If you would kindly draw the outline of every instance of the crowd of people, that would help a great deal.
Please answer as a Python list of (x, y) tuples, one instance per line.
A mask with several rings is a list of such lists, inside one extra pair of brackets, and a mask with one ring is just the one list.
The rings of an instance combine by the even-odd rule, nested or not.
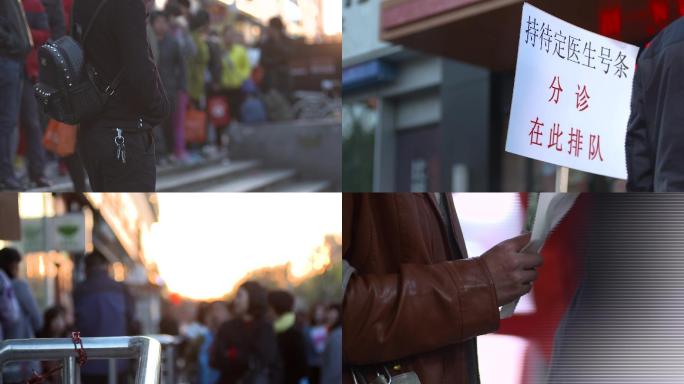
[(279, 17), (272, 18), (264, 29), (259, 43), (253, 47), (245, 45), (244, 36), (231, 24), (213, 23), (210, 13), (202, 7), (192, 13), (189, 0), (170, 0), (163, 9), (150, 13), (150, 42), (163, 84), (172, 109), (172, 116), (161, 125), (161, 162), (187, 158), (186, 147), (205, 143), (205, 134), (188, 129), (187, 125), (194, 126), (205, 117), (215, 133), (215, 143), (218, 148), (225, 146), (224, 134), (231, 122), (236, 121), (252, 124), (273, 120), (288, 120), (294, 117), (291, 111), (292, 89), (289, 67), (293, 44), (286, 31), (285, 25)]
[(316, 384), (340, 383), (341, 379), (341, 308), (339, 304), (313, 304), (310, 314), (295, 310), (296, 298), (292, 293), (284, 290), (269, 291), (256, 281), (247, 281), (240, 286), (233, 301), (228, 303), (221, 301), (199, 303), (195, 321), (163, 330), (172, 334), (175, 329), (185, 342), (183, 349), (186, 363), (186, 374), (199, 384), (248, 383)]
[[(329, 384), (342, 382), (342, 348), (341, 307), (338, 303), (312, 305), (308, 314), (299, 310), (296, 296), (285, 290), (269, 290), (256, 281), (247, 281), (241, 285), (231, 301), (202, 302), (197, 305), (194, 318), (189, 321), (182, 319), (170, 304), (163, 308), (159, 326), (159, 333), (176, 336), (179, 342), (176, 361), (164, 363), (174, 364), (177, 370), (177, 382), (204, 384)], [(135, 335), (141, 334), (141, 327), (135, 316), (135, 301), (124, 284), (116, 281), (109, 274), (109, 261), (97, 250), (85, 257), (85, 280), (76, 285), (73, 291), (73, 311), (59, 305), (48, 308), (42, 315), (27, 282), (19, 277), (19, 266), (23, 257), (15, 248), (5, 248), (0, 251), (0, 339), (62, 338), (69, 337), (71, 331), (78, 331), (82, 337), (101, 337)], [(3, 367), (2, 375), (4, 383), (21, 383), (42, 374), (43, 382), (60, 384), (60, 374), (45, 374), (54, 371), (59, 362), (28, 361), (8, 364)], [(89, 361), (81, 367), (82, 383), (108, 383), (109, 366), (106, 360)], [(118, 383), (125, 383), (132, 374), (130, 365), (124, 360), (117, 360), (116, 373)]]
[[(235, 121), (252, 124), (293, 119), (293, 95), (289, 68), (293, 44), (281, 19), (275, 16), (261, 30), (261, 39), (248, 47), (236, 23), (215, 21), (204, 7), (192, 8), (189, 0), (168, 0), (163, 9), (155, 10), (151, 1), (144, 1), (148, 7), (147, 42), (164, 88), (170, 112), (154, 130), (157, 165), (196, 163), (225, 149), (228, 129)], [(3, 107), (0, 111), (0, 190), (19, 190), (50, 187), (55, 180), (46, 176), (48, 164), (59, 164), (55, 173), (69, 175), (76, 192), (86, 191), (84, 166), (90, 177), (93, 170), (88, 168), (93, 159), (76, 149), (76, 128), (49, 120), (34, 96), (34, 86), (39, 80), (38, 49), (44, 43), (57, 40), (71, 32), (73, 0), (20, 0), (25, 18), (8, 8), (0, 12), (0, 103)], [(22, 44), (21, 32), (26, 23), (33, 43)], [(17, 176), (17, 159), (22, 152), (27, 168)], [(85, 52), (87, 58), (90, 50), (87, 46)], [(83, 134), (77, 140), (84, 141)]]

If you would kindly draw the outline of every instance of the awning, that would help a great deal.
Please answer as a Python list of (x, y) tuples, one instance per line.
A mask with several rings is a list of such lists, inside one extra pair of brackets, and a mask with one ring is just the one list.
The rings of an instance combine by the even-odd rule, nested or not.
[[(416, 50), (498, 70), (512, 70), (515, 66), (523, 0), (383, 0), (381, 14), (381, 39)], [(684, 7), (684, 0), (530, 0), (529, 3), (564, 20), (591, 31), (637, 45), (642, 45), (654, 37), (656, 33), (682, 14)]]

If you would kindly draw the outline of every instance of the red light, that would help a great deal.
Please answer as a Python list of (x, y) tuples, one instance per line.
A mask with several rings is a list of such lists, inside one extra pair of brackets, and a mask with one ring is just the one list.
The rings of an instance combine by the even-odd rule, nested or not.
[(684, 0), (678, 0), (678, 6), (679, 16), (684, 15)]
[[(652, 0), (649, 2), (649, 6), (652, 18), (656, 26), (662, 27), (668, 24), (669, 18), (668, 2), (665, 0)], [(681, 8), (681, 0), (680, 2), (680, 10)]]
[(610, 37), (619, 37), (621, 30), (622, 18), (621, 11), (619, 7), (611, 7), (609, 8), (604, 8), (599, 11), (599, 30), (600, 34)]

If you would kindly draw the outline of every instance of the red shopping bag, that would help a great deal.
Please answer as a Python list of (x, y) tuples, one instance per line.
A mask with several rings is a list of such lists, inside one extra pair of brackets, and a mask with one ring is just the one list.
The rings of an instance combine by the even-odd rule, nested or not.
[(185, 139), (187, 143), (198, 144), (202, 144), (206, 142), (207, 132), (207, 113), (191, 106), (186, 112), (185, 117)]
[(77, 126), (65, 124), (50, 118), (43, 140), (43, 146), (49, 151), (54, 153), (60, 157), (66, 157), (72, 155), (75, 151), (77, 136)]
[(219, 127), (223, 127), (227, 126), (230, 122), (231, 117), (229, 105), (226, 96), (213, 96), (208, 99), (207, 104), (207, 108), (209, 115), (211, 121), (214, 126)]

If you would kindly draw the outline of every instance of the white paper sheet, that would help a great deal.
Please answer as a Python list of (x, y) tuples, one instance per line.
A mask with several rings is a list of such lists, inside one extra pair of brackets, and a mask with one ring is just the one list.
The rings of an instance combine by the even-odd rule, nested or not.
[[(570, 210), (576, 201), (578, 194), (562, 193), (540, 193), (539, 200), (532, 230), (530, 242), (522, 250), (534, 253), (539, 253), (547, 239), (553, 230)], [(500, 315), (501, 319), (510, 318), (514, 313), (519, 300), (518, 298), (513, 302), (505, 305), (501, 308)]]
[(570, 24), (525, 2), (523, 9), (514, 88), (506, 146), (508, 152), (549, 163), (583, 171), (623, 179), (627, 178), (625, 155), (625, 136), (629, 117), (633, 80), (639, 48), (635, 46), (599, 35)]

